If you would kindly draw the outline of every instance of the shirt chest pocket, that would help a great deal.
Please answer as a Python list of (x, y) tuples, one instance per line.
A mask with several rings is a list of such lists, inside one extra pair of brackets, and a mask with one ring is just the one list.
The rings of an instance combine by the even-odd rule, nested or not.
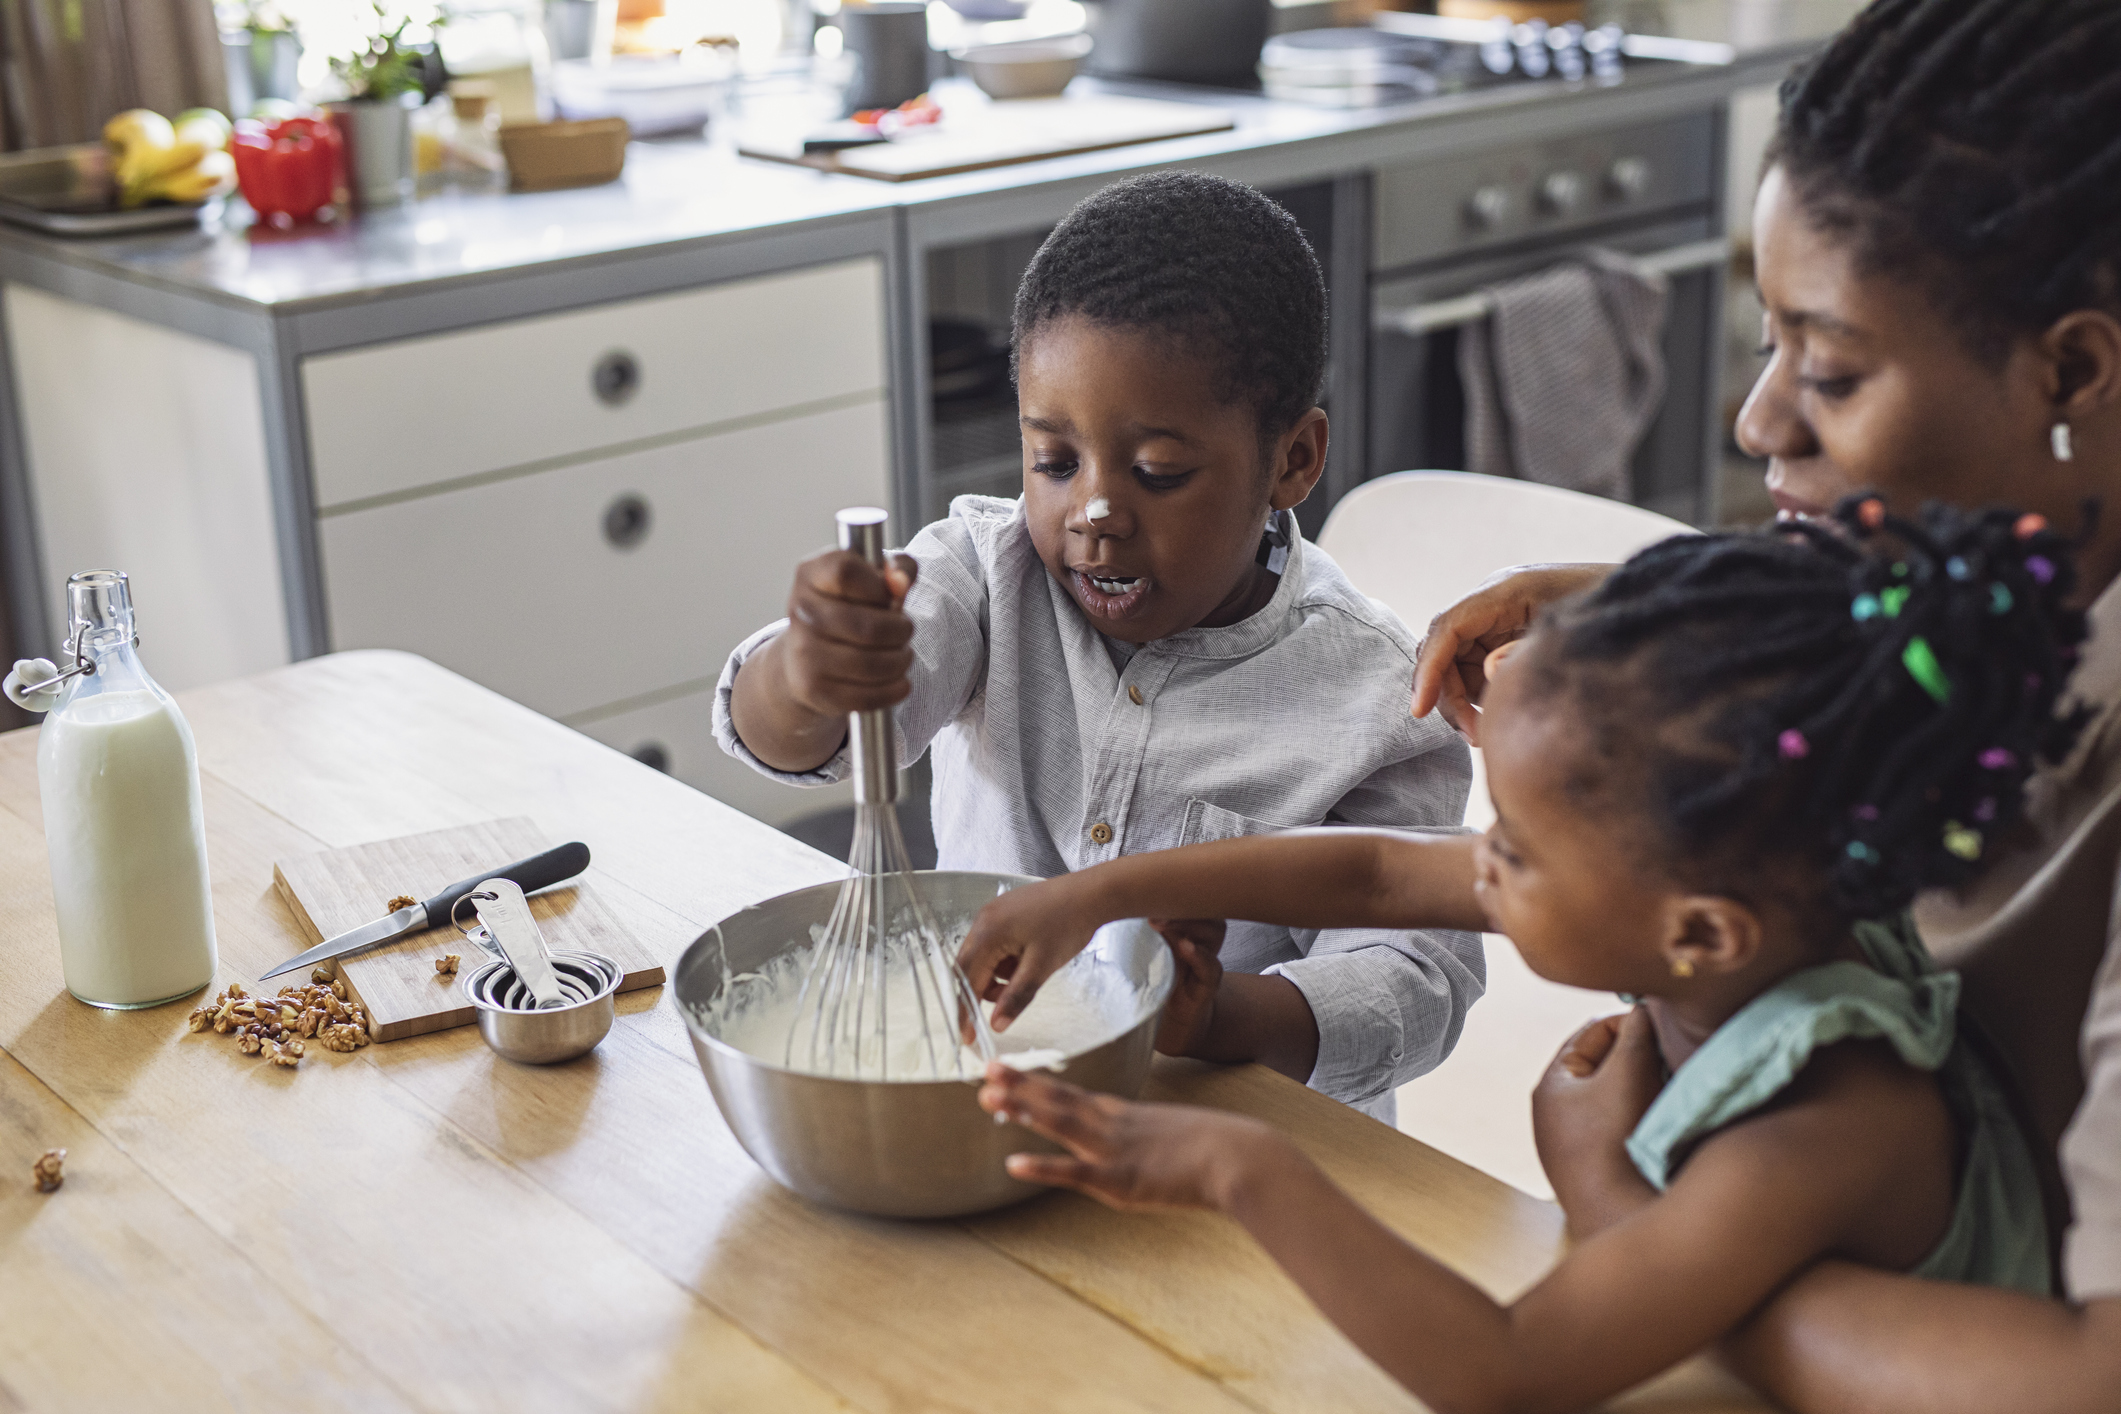
[(1194, 797), (1187, 805), (1180, 841), (1183, 846), (1212, 841), (1274, 834), (1308, 827), (1304, 825), (1275, 823), (1242, 815)]

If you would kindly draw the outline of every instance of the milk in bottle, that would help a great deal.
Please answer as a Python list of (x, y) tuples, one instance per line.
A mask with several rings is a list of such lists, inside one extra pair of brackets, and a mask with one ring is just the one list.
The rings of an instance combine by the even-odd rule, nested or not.
[(79, 662), (94, 668), (69, 680), (42, 727), (38, 755), (39, 780), (66, 986), (78, 999), (99, 1007), (129, 1009), (175, 1000), (208, 985), (216, 971), (216, 945), (209, 889), (199, 777), (192, 733), (174, 701), (147, 673), (136, 654), (128, 581), (122, 573), (92, 570), (69, 580), (70, 638)]

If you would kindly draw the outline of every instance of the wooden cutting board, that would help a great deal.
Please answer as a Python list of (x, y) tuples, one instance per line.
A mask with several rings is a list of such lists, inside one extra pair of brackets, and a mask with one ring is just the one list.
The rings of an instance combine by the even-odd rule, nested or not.
[[(291, 908), (310, 945), (385, 915), (392, 897), (428, 898), (451, 882), (535, 854), (556, 843), (527, 818), (515, 818), (279, 859), (274, 866), (276, 888)], [(340, 960), (339, 975), (368, 1010), (374, 1040), (391, 1041), (473, 1022), (475, 1014), (458, 985), (459, 977), (436, 973), (434, 961), (453, 952), (462, 959), (460, 975), (468, 973), (486, 954), (447, 924)], [(624, 970), (621, 992), (664, 982), (665, 968), (620, 926), (590, 885), (579, 881), (531, 897), (532, 909), (548, 947), (594, 951), (613, 958)], [(291, 973), (264, 986), (311, 980)], [(462, 915), (470, 922), (474, 910), (467, 904)]]
[(966, 103), (953, 95), (940, 123), (905, 130), (888, 143), (811, 156), (801, 153), (801, 132), (745, 132), (739, 146), (742, 154), (886, 181), (905, 181), (1233, 128), (1234, 120), (1227, 111), (1189, 103), (1106, 95)]

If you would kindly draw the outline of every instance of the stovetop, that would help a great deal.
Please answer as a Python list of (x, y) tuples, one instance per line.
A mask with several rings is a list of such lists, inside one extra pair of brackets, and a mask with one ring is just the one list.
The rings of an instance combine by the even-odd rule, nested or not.
[(1328, 107), (1363, 108), (1411, 102), (1437, 95), (1548, 80), (1618, 83), (1630, 63), (1682, 59), (1715, 62), (1722, 56), (1671, 52), (1672, 41), (1630, 35), (1613, 25), (1588, 30), (1584, 26), (1454, 20), (1419, 14), (1388, 12), (1376, 16), (1372, 27), (1299, 30), (1269, 38), (1260, 56), (1260, 75), (1268, 97)]

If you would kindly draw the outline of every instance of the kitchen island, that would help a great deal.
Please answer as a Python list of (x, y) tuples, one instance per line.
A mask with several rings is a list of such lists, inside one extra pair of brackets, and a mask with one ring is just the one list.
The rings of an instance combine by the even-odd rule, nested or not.
[[(187, 1031), (185, 1002), (125, 1014), (95, 1011), (65, 994), (38, 805), (34, 730), (0, 736), (0, 1362), (0, 1396), (24, 1410), (701, 1410), (1320, 1411), (1401, 1411), (1419, 1407), (1332, 1329), (1232, 1223), (1205, 1214), (1117, 1214), (1065, 1193), (966, 1221), (890, 1222), (819, 1209), (777, 1188), (738, 1147), (712, 1103), (663, 986), (621, 996), (616, 1026), (591, 1056), (554, 1068), (520, 1067), (491, 1055), (470, 1026), (335, 1055), (315, 1046), (294, 1071), (238, 1054), (225, 1036)], [(710, 922), (771, 895), (838, 876), (837, 863), (596, 743), (410, 654), (343, 653), (180, 695), (199, 744), (223, 985), (255, 977), (308, 942), (272, 885), (275, 858), (516, 815), (595, 851), (584, 888), (667, 963)], [(1501, 1298), (1526, 1288), (1559, 1254), (1559, 1212), (1268, 1070), (1159, 1060), (1150, 1094), (1249, 1113), (1280, 1126), (1389, 1224)], [(1690, 1411), (1759, 1409), (1746, 1392), (1698, 1360), (1622, 1401), (1621, 1408)], [(64, 1186), (39, 1194), (29, 1168), (46, 1148), (67, 1149)]]

